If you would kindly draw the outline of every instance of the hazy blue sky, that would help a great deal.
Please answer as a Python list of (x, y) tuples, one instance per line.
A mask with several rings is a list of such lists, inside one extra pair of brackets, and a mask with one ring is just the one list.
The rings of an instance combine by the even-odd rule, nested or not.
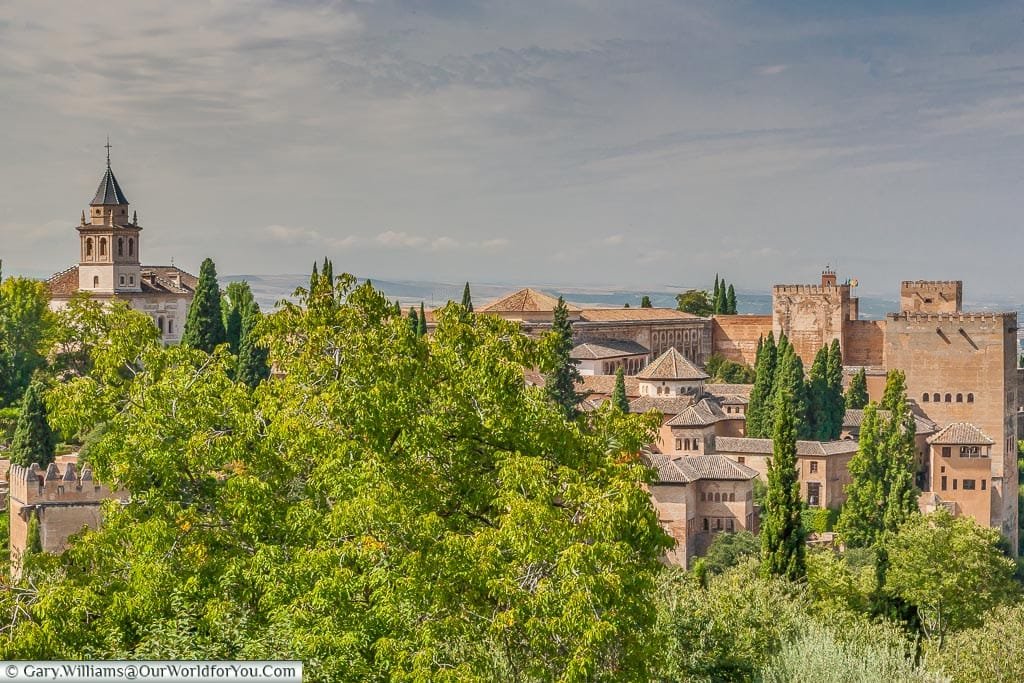
[(315, 257), (330, 254), (337, 268), (375, 277), (632, 285), (707, 284), (718, 270), (741, 288), (763, 289), (777, 281), (813, 281), (826, 261), (859, 280), (865, 292), (892, 293), (902, 278), (964, 278), (968, 296), (1004, 293), (1024, 298), (1021, 264), (1024, 163), (1024, 4), (987, 2), (737, 1), (686, 2), (399, 0), (354, 2), (0, 1), (0, 115), (4, 159), (0, 169), (0, 252), (6, 271), (46, 275), (77, 259), (76, 222), (102, 176), (105, 135), (111, 135), (114, 170), (144, 225), (143, 259), (196, 269), (203, 256), (214, 256), (222, 273), (305, 272)]

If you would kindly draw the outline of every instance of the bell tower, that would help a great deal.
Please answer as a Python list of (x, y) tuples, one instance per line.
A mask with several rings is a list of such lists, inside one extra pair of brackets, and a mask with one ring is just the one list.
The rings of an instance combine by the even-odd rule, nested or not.
[(107, 166), (94, 198), (90, 203), (88, 216), (83, 212), (78, 230), (80, 238), (79, 289), (101, 295), (111, 295), (122, 292), (140, 292), (142, 287), (139, 256), (141, 227), (134, 212), (130, 220), (128, 213), (129, 204), (111, 168), (109, 138), (106, 145), (107, 153)]

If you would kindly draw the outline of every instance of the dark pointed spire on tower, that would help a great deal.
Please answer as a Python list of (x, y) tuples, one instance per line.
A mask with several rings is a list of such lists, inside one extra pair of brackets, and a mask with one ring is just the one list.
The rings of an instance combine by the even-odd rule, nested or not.
[(111, 147), (108, 136), (106, 147), (107, 153), (107, 168), (98, 188), (95, 196), (90, 204), (91, 206), (128, 205), (129, 203), (121, 189), (112, 171), (110, 159), (110, 149)]

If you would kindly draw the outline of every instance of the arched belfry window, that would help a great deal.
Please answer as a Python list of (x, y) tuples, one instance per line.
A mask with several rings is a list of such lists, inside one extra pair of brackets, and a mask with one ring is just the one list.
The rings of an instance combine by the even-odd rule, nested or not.
[(85, 251), (87, 258), (91, 258), (93, 254), (93, 241), (91, 237), (86, 239)]
[(99, 277), (94, 275), (93, 280), (93, 287), (94, 289), (99, 287)]
[(117, 249), (119, 258), (124, 256), (124, 239), (119, 237), (118, 240), (118, 245)]
[(128, 242), (128, 253), (129, 257), (134, 255), (134, 239), (129, 237)]
[(103, 257), (107, 255), (107, 243), (106, 238), (100, 238), (99, 243), (99, 256)]

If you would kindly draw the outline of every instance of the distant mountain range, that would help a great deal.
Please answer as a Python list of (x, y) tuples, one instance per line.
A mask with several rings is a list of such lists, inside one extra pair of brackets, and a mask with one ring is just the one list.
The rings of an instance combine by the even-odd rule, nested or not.
[[(644, 295), (650, 296), (653, 306), (675, 308), (675, 295), (691, 287), (658, 286), (647, 289), (633, 289), (610, 286), (570, 287), (538, 283), (522, 284), (470, 283), (474, 304), (482, 305), (514, 290), (530, 286), (556, 296), (561, 295), (569, 302), (597, 307), (622, 307), (626, 302), (636, 308)], [(371, 277), (372, 283), (390, 299), (398, 299), (403, 307), (416, 306), (421, 302), (429, 308), (443, 305), (450, 300), (461, 301), (464, 283), (453, 283), (405, 280), (384, 280)], [(249, 282), (255, 296), (264, 310), (272, 310), (279, 300), (291, 298), (295, 288), (308, 284), (308, 275), (283, 274), (279, 275), (233, 275), (221, 277), (222, 282), (244, 280)], [(755, 292), (737, 291), (738, 310), (742, 314), (769, 314), (771, 310), (771, 292)], [(894, 299), (860, 295), (860, 312), (863, 319), (882, 319), (886, 313), (898, 310), (898, 301)], [(964, 301), (965, 310), (992, 311), (1016, 310), (1024, 319), (1024, 307), (1018, 302), (992, 300), (988, 301)]]

